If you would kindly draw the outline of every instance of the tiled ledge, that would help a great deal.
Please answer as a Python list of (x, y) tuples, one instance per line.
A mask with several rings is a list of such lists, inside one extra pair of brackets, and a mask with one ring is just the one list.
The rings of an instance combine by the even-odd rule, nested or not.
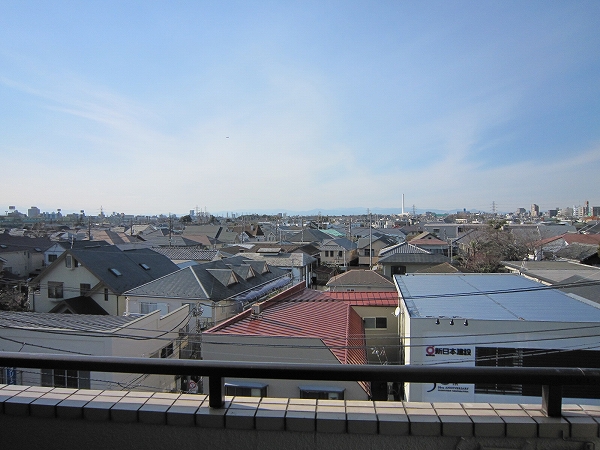
[(315, 400), (276, 398), (227, 397), (225, 407), (221, 409), (209, 409), (207, 396), (203, 395), (151, 393), (132, 391), (107, 391), (0, 385), (0, 414), (19, 416), (132, 423), (246, 430), (289, 431), (383, 435), (468, 437), (511, 438), (554, 438), (595, 439), (599, 438), (600, 406), (563, 405), (563, 418), (548, 418), (541, 413), (539, 405), (482, 403), (463, 404), (453, 403), (421, 403)]

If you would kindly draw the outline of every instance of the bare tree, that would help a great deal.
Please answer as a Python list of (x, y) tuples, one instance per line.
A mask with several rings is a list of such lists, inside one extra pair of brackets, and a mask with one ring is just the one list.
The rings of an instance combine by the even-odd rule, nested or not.
[(28, 300), (27, 295), (19, 291), (17, 287), (12, 288), (8, 288), (0, 289), (0, 310), (11, 311), (28, 311)]
[(505, 260), (521, 260), (528, 255), (528, 247), (524, 242), (520, 242), (510, 231), (504, 228), (506, 221), (496, 220), (492, 220), (487, 224), (490, 226), (478, 233), (476, 237), (472, 239), (466, 249), (465, 248), (457, 258), (459, 267), (462, 271), (471, 272), (491, 273), (501, 271), (502, 267), (501, 262)]

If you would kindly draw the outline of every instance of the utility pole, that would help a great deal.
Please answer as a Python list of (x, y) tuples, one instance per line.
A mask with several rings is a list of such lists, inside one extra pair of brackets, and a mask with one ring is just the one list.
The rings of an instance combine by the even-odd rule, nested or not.
[(373, 254), (372, 245), (372, 214), (369, 209), (368, 211), (369, 215), (369, 232), (370, 230), (369, 239), (369, 270), (373, 269), (372, 268), (372, 258)]
[(172, 245), (172, 216), (170, 212), (169, 213), (169, 247), (173, 246)]

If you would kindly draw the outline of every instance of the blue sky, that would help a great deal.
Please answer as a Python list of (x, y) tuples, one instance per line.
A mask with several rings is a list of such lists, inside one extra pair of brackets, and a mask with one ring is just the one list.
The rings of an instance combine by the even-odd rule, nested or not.
[(0, 204), (24, 210), (33, 205), (45, 210), (121, 212), (136, 214), (185, 213), (197, 206), (212, 212), (295, 211), (318, 209), (400, 207), (403, 193), (407, 207), (421, 209), (467, 209), (491, 211), (493, 201), (502, 212), (538, 203), (542, 210), (583, 204), (600, 205), (600, 1), (481, 1), (377, 2), (289, 1), (279, 2), (45, 1), (9, 0), (0, 3), (0, 135), (1, 177)]

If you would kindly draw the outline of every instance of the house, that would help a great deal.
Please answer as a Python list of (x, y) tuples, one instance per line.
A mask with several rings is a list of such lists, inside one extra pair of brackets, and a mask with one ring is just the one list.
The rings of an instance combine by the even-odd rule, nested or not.
[(377, 235), (373, 232), (373, 236), (359, 238), (357, 244), (358, 264), (364, 266), (375, 266), (378, 262), (379, 256), (379, 252), (384, 248), (397, 244), (398, 240), (386, 235)]
[(372, 270), (365, 270), (353, 269), (332, 277), (326, 284), (327, 288), (330, 292), (366, 292), (370, 291), (383, 292), (396, 292), (395, 286), (391, 280)]
[(159, 309), (162, 314), (167, 314), (185, 304), (189, 305), (197, 318), (198, 328), (206, 328), (229, 318), (240, 312), (249, 305), (290, 284), (291, 280), (289, 272), (269, 265), (263, 261), (257, 261), (241, 256), (237, 256), (202, 264), (189, 266), (124, 292), (127, 297), (127, 312), (142, 314)]
[(9, 273), (18, 278), (23, 279), (34, 276), (44, 267), (44, 252), (52, 246), (52, 242), (46, 238), (36, 238), (25, 236), (14, 236), (6, 232), (0, 233), (0, 257), (5, 261), (3, 269), (5, 273)]
[(256, 248), (256, 252), (247, 252), (240, 253), (246, 258), (265, 262), (271, 267), (277, 267), (289, 271), (292, 277), (292, 283), (296, 284), (303, 281), (308, 288), (312, 285), (313, 275), (313, 270), (318, 260), (301, 251), (293, 253), (284, 252), (282, 248), (278, 246), (269, 247), (265, 247)]
[(64, 300), (79, 297), (83, 305), (90, 301), (82, 298), (87, 297), (110, 315), (122, 315), (126, 310), (125, 291), (178, 270), (178, 266), (164, 256), (145, 248), (124, 251), (115, 246), (90, 242), (87, 246), (70, 248), (63, 253), (49, 266), (44, 269), (30, 284), (35, 288), (30, 290), (30, 305), (34, 312), (77, 312), (70, 309), (79, 302), (71, 301), (71, 308), (67, 309)]
[(107, 242), (112, 245), (125, 244), (138, 242), (139, 240), (138, 235), (132, 235), (121, 230), (117, 231), (110, 229), (92, 229), (91, 241), (103, 241)]
[(58, 259), (59, 256), (63, 254), (67, 250), (73, 248), (79, 248), (103, 246), (107, 246), (112, 245), (105, 241), (96, 241), (81, 240), (77, 241), (62, 241), (56, 242), (50, 247), (44, 251), (44, 266), (48, 266)]
[[(600, 368), (600, 343), (597, 338), (600, 327), (600, 305), (573, 297), (517, 274), (413, 274), (393, 276), (400, 299), (400, 332), (403, 345), (403, 363), (407, 365), (448, 365), (452, 367), (581, 367)], [(455, 384), (407, 383), (405, 387), (405, 400), (413, 402), (434, 402), (539, 403), (542, 387), (516, 384)], [(600, 405), (600, 386), (563, 386), (564, 403), (576, 403), (576, 399), (585, 398), (587, 403)]]
[(593, 266), (600, 266), (600, 256), (599, 254), (600, 246), (596, 244), (588, 244), (575, 242), (555, 252), (554, 257), (560, 260), (567, 260)]
[(200, 242), (205, 241), (207, 237), (212, 249), (219, 248), (225, 245), (232, 245), (241, 243), (240, 234), (233, 231), (229, 231), (225, 228), (219, 225), (187, 225), (183, 232), (183, 237)]
[[(449, 252), (449, 243), (436, 238), (436, 237), (429, 233), (423, 233), (420, 235), (418, 235), (410, 241), (410, 244), (416, 246), (420, 248), (428, 251), (433, 254), (445, 255), (448, 256)], [(419, 236), (424, 235), (424, 238)]]
[[(10, 352), (79, 355), (161, 358), (179, 358), (180, 351), (186, 348), (187, 342), (178, 332), (185, 329), (190, 318), (189, 311), (186, 306), (163, 317), (156, 312), (140, 316), (109, 316), (0, 311), (0, 351)], [(10, 382), (24, 385), (82, 389), (143, 390), (171, 391), (180, 389), (179, 377), (163, 375), (147, 375), (47, 369), (22, 369), (18, 368), (0, 368), (0, 378)]]
[(351, 230), (351, 235), (353, 240), (358, 240), (362, 238), (370, 239), (371, 237), (374, 239), (384, 236), (390, 239), (392, 239), (394, 244), (399, 243), (406, 240), (407, 235), (398, 228), (384, 228), (376, 229), (368, 227), (352, 227)]
[(449, 261), (448, 257), (438, 254), (433, 254), (407, 242), (385, 248), (380, 251), (378, 264), (382, 269), (384, 276), (391, 277), (392, 275), (399, 274), (411, 273)]
[(294, 243), (311, 243), (320, 246), (323, 242), (331, 240), (331, 236), (323, 231), (318, 229), (308, 228), (302, 228), (301, 230), (287, 238), (287, 241)]
[(504, 267), (513, 273), (517, 273), (535, 281), (548, 285), (555, 286), (562, 291), (576, 298), (582, 298), (600, 304), (600, 267), (595, 267), (578, 263), (562, 260), (564, 261), (503, 261)]
[(255, 241), (262, 241), (266, 240), (264, 233), (260, 224), (251, 224), (247, 225), (238, 225), (231, 227), (230, 231), (237, 233), (239, 235), (244, 235), (242, 242)]
[[(398, 353), (397, 323), (392, 313), (397, 306), (397, 294), (393, 292), (345, 293), (327, 293), (307, 289), (300, 284), (252, 307), (242, 313), (203, 333), (203, 355), (205, 359), (226, 361), (297, 362), (309, 361), (315, 364), (386, 364), (398, 360), (393, 355)], [(361, 400), (376, 397), (387, 398), (387, 386), (373, 386), (369, 383), (325, 381), (275, 380), (252, 380), (226, 379), (226, 395)], [(382, 342), (388, 345), (388, 354)], [(370, 335), (367, 330), (378, 331)]]
[(358, 258), (357, 249), (357, 244), (346, 238), (337, 238), (323, 241), (320, 246), (320, 262), (325, 265), (332, 266), (341, 266), (346, 267), (355, 263)]
[(580, 244), (598, 247), (600, 244), (600, 235), (596, 234), (566, 233), (537, 241), (533, 243), (535, 254), (534, 260), (552, 259), (556, 257), (559, 251), (573, 244)]

